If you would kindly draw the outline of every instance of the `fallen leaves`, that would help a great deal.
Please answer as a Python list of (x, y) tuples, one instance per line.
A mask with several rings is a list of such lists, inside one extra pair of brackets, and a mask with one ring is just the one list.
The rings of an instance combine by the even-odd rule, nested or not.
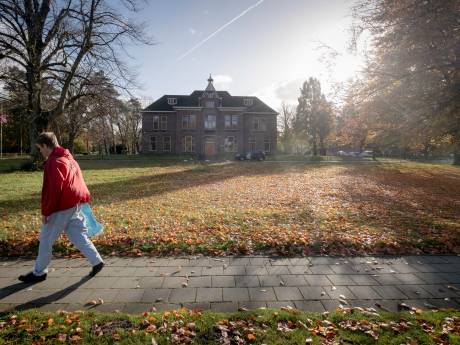
[[(272, 163), (260, 165), (252, 164), (208, 165), (204, 171), (201, 165), (174, 165), (152, 168), (97, 170), (97, 180), (100, 184), (90, 184), (95, 172), (90, 169), (86, 171), (91, 191), (97, 201), (95, 208), (96, 217), (106, 226), (107, 231), (95, 240), (97, 247), (110, 254), (134, 256), (189, 253), (201, 253), (213, 255), (252, 253), (260, 251), (282, 254), (330, 254), (343, 255), (378, 254), (460, 253), (458, 211), (460, 203), (459, 171), (448, 168), (420, 166), (382, 164), (378, 166), (334, 165), (321, 167)], [(8, 229), (0, 241), (0, 255), (11, 256), (34, 254), (39, 232), (24, 231), (23, 226), (37, 223), (34, 207), (35, 201), (25, 208), (22, 199), (10, 195), (0, 208), (0, 229)], [(56, 255), (74, 256), (77, 252), (68, 241), (58, 241)], [(13, 183), (4, 185), (17, 186), (19, 195), (21, 186), (33, 178), (39, 186), (38, 176), (26, 174)]]
[[(85, 342), (88, 335), (98, 338), (105, 337), (99, 342), (110, 343), (127, 340), (131, 337), (139, 336), (145, 341), (154, 345), (159, 341), (163, 343), (186, 344), (206, 342), (230, 345), (236, 344), (269, 343), (276, 338), (278, 343), (289, 343), (289, 339), (304, 339), (305, 344), (318, 343), (327, 345), (340, 344), (350, 332), (370, 339), (362, 343), (376, 342), (397, 336), (401, 339), (406, 339), (401, 343), (408, 344), (426, 343), (427, 336), (431, 338), (434, 344), (448, 345), (451, 338), (460, 336), (460, 314), (456, 312), (440, 311), (417, 314), (402, 313), (398, 314), (379, 314), (373, 308), (345, 307), (332, 313), (306, 314), (291, 308), (286, 308), (279, 311), (261, 310), (235, 314), (229, 314), (229, 318), (222, 318), (221, 314), (207, 314), (205, 318), (200, 311), (185, 308), (157, 313), (144, 312), (136, 317), (130, 316), (129, 319), (122, 315), (110, 319), (105, 316), (97, 321), (93, 321), (94, 313), (60, 311), (57, 313), (41, 315), (37, 313), (20, 312), (19, 314), (10, 314), (0, 319), (0, 337), (10, 334), (15, 337), (22, 331), (21, 337), (27, 336), (30, 344), (39, 345), (50, 343), (68, 343), (77, 344)], [(85, 318), (84, 322), (80, 323), (81, 318)]]
[(113, 336), (117, 337), (118, 332), (117, 330), (121, 329), (128, 330), (133, 329), (134, 325), (131, 321), (127, 320), (112, 320), (114, 321), (109, 321), (104, 323), (100, 325), (96, 323), (91, 326), (90, 332), (98, 337), (105, 336), (103, 335)]
[(214, 327), (217, 333), (219, 343), (223, 345), (238, 344), (246, 344), (245, 337), (249, 342), (256, 340), (258, 332), (264, 333), (258, 326), (255, 320), (256, 319), (252, 317), (247, 320), (228, 320), (226, 319), (218, 321)]
[(100, 299), (91, 300), (86, 303), (86, 305), (95, 306), (104, 304), (104, 300), (102, 298), (98, 298)]

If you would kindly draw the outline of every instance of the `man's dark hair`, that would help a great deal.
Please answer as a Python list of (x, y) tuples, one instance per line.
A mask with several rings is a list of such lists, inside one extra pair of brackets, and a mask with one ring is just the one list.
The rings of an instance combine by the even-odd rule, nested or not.
[(40, 145), (45, 145), (50, 148), (53, 148), (59, 146), (58, 140), (53, 132), (44, 132), (40, 134), (39, 133), (38, 139), (37, 137), (36, 143)]

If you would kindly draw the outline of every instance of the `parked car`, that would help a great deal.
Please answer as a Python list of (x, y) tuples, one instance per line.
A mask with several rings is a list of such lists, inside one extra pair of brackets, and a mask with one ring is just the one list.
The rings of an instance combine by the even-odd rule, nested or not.
[(373, 157), (373, 151), (367, 150), (362, 152), (358, 155), (361, 157)]
[(246, 159), (246, 155), (245, 154), (237, 153), (235, 156), (235, 160), (237, 160), (242, 161)]
[(337, 152), (337, 155), (340, 156), (349, 156), (349, 153), (345, 151), (341, 150)]
[(256, 151), (251, 151), (245, 154), (236, 153), (235, 158), (237, 160), (255, 160), (262, 161), (266, 159), (266, 155), (265, 155), (264, 151), (260, 150), (254, 150)]

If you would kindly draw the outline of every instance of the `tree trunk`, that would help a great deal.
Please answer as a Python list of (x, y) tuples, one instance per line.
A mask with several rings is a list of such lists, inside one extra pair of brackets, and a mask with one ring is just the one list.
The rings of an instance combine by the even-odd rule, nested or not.
[(324, 138), (322, 137), (319, 138), (320, 144), (320, 155), (325, 156), (326, 154), (326, 149), (324, 143)]
[(454, 157), (453, 164), (456, 165), (460, 165), (460, 135), (457, 139), (456, 137), (457, 140), (454, 140), (454, 152), (453, 150)]
[(316, 136), (313, 136), (312, 143), (313, 155), (316, 156), (317, 156), (318, 152), (317, 151), (317, 140)]
[(70, 131), (69, 133), (68, 144), (68, 148), (69, 150), (73, 155), (74, 151), (74, 142), (76, 137), (76, 133), (74, 131)]
[(456, 165), (460, 165), (460, 150), (457, 150), (457, 152), (454, 152), (454, 157), (453, 164)]
[(31, 118), (35, 118), (35, 120), (31, 121), (30, 125), (29, 136), (31, 152), (31, 156), (32, 164), (31, 168), (39, 170), (43, 167), (43, 158), (38, 150), (36, 146), (36, 142), (38, 135), (47, 129), (48, 123), (46, 116), (41, 114)]

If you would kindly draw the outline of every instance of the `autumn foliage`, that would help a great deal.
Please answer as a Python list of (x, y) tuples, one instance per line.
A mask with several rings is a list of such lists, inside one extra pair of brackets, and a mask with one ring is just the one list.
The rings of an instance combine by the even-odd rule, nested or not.
[[(104, 234), (94, 239), (98, 248), (106, 254), (136, 256), (150, 255), (205, 254), (211, 255), (265, 253), (292, 255), (328, 254), (334, 255), (449, 253), (460, 253), (460, 170), (454, 167), (403, 163), (349, 164), (260, 163), (238, 162), (209, 164), (178, 164), (168, 165), (152, 164), (145, 166), (84, 168), (84, 175), (93, 196), (93, 205), (96, 216), (105, 226)], [(13, 189), (15, 194), (0, 196), (0, 254), (11, 256), (28, 254), (36, 255), (39, 231), (39, 189), (41, 181), (39, 173), (25, 174), (3, 174), (11, 183), (0, 187), (5, 193)], [(56, 255), (76, 255), (76, 249), (63, 237), (55, 245)]]

